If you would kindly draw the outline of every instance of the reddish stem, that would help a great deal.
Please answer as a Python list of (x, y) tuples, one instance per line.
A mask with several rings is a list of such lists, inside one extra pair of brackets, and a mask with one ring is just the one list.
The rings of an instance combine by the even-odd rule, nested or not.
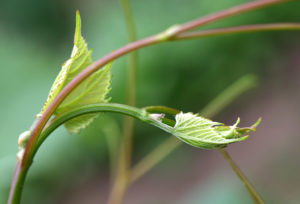
[(290, 0), (259, 0), (255, 1), (236, 6), (223, 11), (200, 18), (182, 25), (179, 30), (176, 34), (182, 33), (199, 27), (216, 21), (222, 19), (236, 15), (242, 13), (250, 11), (272, 5), (272, 4), (276, 4), (285, 2)]
[(273, 24), (267, 24), (251, 25), (232, 27), (214, 29), (202, 31), (188, 32), (177, 35), (172, 39), (175, 40), (183, 40), (195, 38), (205, 37), (209, 37), (217, 35), (230, 34), (241, 33), (245, 33), (261, 31), (268, 31), (289, 30), (300, 30), (300, 23), (275, 23)]

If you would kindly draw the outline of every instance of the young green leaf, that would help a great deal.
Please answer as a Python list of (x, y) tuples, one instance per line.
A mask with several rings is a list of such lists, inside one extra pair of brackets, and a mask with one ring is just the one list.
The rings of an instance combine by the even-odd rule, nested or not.
[[(109, 101), (106, 97), (107, 93), (110, 91), (111, 77), (111, 63), (110, 63), (104, 67), (93, 74), (72, 91), (69, 95), (55, 111), (55, 115), (58, 115), (79, 107), (90, 104), (97, 103), (105, 103)], [(81, 21), (80, 16), (77, 10), (76, 17), (76, 26), (74, 38), (74, 45), (71, 56), (67, 61), (63, 64), (62, 69), (56, 79), (51, 89), (47, 100), (40, 114), (38, 115), (42, 115), (60, 91), (80, 73), (92, 63), (91, 53), (88, 49), (87, 44), (81, 34)], [(78, 133), (82, 129), (88, 126), (99, 114), (87, 114), (89, 115), (80, 116), (69, 121), (65, 125), (67, 130), (72, 133)]]
[(251, 131), (256, 131), (256, 126), (260, 123), (261, 119), (258, 120), (252, 127), (248, 128), (238, 128), (237, 126), (240, 121), (239, 117), (237, 121), (233, 126), (226, 126), (222, 123), (216, 122), (210, 120), (191, 113), (180, 113), (175, 116), (176, 123), (173, 129), (172, 134), (174, 135), (186, 143), (199, 148), (212, 149), (224, 148), (228, 144), (241, 141), (248, 138), (247, 134), (245, 137), (245, 134)]

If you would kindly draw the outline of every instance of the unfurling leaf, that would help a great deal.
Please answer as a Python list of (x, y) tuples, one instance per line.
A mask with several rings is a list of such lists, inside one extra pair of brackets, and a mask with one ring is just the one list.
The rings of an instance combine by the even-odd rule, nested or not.
[[(55, 115), (59, 115), (66, 112), (79, 107), (90, 104), (97, 103), (105, 103), (109, 101), (106, 96), (110, 90), (111, 78), (111, 63), (110, 63), (104, 67), (96, 72), (86, 79), (77, 87), (69, 94), (59, 107), (55, 110)], [(38, 115), (42, 115), (54, 99), (65, 86), (72, 81), (75, 77), (92, 63), (91, 53), (88, 49), (87, 45), (84, 39), (81, 34), (81, 21), (80, 16), (77, 10), (76, 17), (76, 26), (74, 38), (74, 45), (71, 56), (63, 65), (61, 70), (54, 83), (51, 89), (47, 100), (40, 114)], [(88, 126), (99, 114), (88, 114), (86, 115), (80, 116), (69, 121), (65, 125), (67, 130), (72, 133), (78, 133), (82, 129)]]
[(233, 126), (225, 126), (224, 124), (216, 122), (210, 120), (191, 113), (180, 113), (175, 116), (176, 122), (172, 133), (181, 140), (188, 144), (199, 148), (212, 149), (217, 149), (225, 147), (228, 144), (244, 140), (249, 137), (245, 134), (252, 131), (255, 131), (258, 124), (260, 123), (261, 119), (258, 120), (252, 127), (248, 128), (238, 128), (237, 126), (240, 121), (239, 117), (237, 121)]

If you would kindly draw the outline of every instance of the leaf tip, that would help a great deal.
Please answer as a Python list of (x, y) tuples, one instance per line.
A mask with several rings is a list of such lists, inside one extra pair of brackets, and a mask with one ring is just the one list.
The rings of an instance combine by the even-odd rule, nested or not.
[(81, 35), (81, 19), (79, 11), (80, 10), (76, 10), (76, 22), (75, 33), (74, 40), (74, 44), (80, 39)]
[(262, 117), (259, 117), (257, 121), (251, 126), (254, 128), (255, 128), (261, 123), (262, 119)]
[(236, 123), (232, 126), (236, 128), (237, 126), (240, 122), (240, 117), (238, 117)]

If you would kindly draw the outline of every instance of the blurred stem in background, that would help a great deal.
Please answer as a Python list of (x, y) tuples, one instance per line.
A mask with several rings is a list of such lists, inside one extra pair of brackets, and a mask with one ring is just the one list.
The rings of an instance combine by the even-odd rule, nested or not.
[(230, 165), (236, 174), (245, 185), (248, 191), (251, 195), (253, 200), (256, 204), (264, 204), (264, 202), (258, 193), (255, 189), (250, 182), (239, 168), (235, 162), (232, 159), (226, 149), (219, 149), (220, 152), (226, 160)]
[[(134, 118), (125, 116), (123, 126), (123, 134), (121, 139), (119, 157), (116, 166), (117, 166), (116, 175), (112, 175), (113, 181), (111, 195), (110, 195), (108, 203), (117, 204), (122, 202), (124, 195), (129, 184), (131, 163), (132, 147), (133, 138), (134, 132)], [(126, 101), (127, 105), (134, 106), (136, 105), (136, 92), (137, 70), (137, 50), (129, 54), (127, 78), (127, 84)], [(125, 19), (127, 33), (129, 42), (133, 42), (137, 40), (135, 25), (133, 16), (129, 0), (120, 0), (124, 15)], [(114, 174), (113, 170), (110, 171)], [(110, 161), (114, 163), (116, 161)]]
[(222, 111), (241, 95), (247, 91), (256, 87), (257, 85), (257, 78), (255, 75), (249, 74), (240, 78), (229, 86), (224, 90), (207, 105), (199, 111), (200, 114), (206, 117), (213, 117)]
[(114, 177), (116, 174), (117, 169), (117, 165), (119, 149), (119, 145), (121, 132), (119, 128), (118, 124), (116, 124), (115, 120), (112, 119), (108, 117), (106, 117), (104, 121), (105, 123), (102, 128), (102, 133), (104, 133), (106, 139), (108, 151), (110, 166), (110, 181), (111, 185), (112, 185), (114, 181)]

